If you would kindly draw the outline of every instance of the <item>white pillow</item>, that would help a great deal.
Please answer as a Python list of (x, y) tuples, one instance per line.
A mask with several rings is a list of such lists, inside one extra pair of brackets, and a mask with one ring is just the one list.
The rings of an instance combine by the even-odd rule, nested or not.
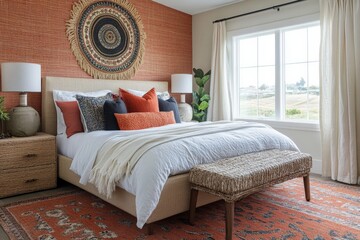
[[(56, 109), (57, 117), (57, 133), (58, 135), (67, 133), (66, 132), (66, 126), (64, 120), (63, 115), (60, 109), (55, 102), (56, 101), (77, 101), (75, 97), (75, 95), (80, 95), (84, 96), (97, 97), (103, 96), (112, 91), (108, 90), (103, 90), (92, 92), (79, 92), (69, 91), (53, 90), (53, 98)], [(81, 120), (83, 124), (84, 128), (85, 127), (84, 122), (84, 120), (82, 114), (81, 115)]]
[[(163, 91), (165, 92), (156, 92), (156, 95), (161, 99), (166, 101), (166, 100), (170, 99), (170, 95), (168, 91)], [(131, 89), (127, 89), (125, 90), (132, 94), (137, 96), (141, 96), (141, 97), (147, 92), (143, 91), (135, 90)]]

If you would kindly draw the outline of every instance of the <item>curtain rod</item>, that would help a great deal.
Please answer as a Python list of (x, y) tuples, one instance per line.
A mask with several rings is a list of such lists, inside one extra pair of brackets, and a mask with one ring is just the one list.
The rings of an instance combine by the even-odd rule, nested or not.
[(261, 9), (254, 11), (242, 14), (230, 17), (216, 20), (212, 22), (215, 23), (230, 20), (236, 18), (261, 12), (269, 10), (275, 10), (279, 11), (281, 6), (282, 7), (288, 5), (294, 4), (300, 2), (307, 1), (305, 0), (298, 0), (294, 1), (282, 4), (272, 6), (267, 8)]

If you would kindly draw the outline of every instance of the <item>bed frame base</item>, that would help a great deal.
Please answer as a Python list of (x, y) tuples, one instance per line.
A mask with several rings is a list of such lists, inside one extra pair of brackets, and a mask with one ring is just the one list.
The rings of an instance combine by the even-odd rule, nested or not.
[[(151, 234), (152, 228), (151, 223), (158, 221), (163, 219), (189, 210), (190, 192), (189, 173), (169, 177), (163, 189), (158, 205), (149, 218), (146, 223), (150, 225), (150, 229), (146, 231)], [(121, 188), (117, 187), (111, 198), (107, 200), (106, 196), (99, 194), (95, 186), (92, 184), (83, 185), (79, 183), (80, 177), (69, 169), (72, 160), (62, 155), (58, 155), (59, 173), (60, 178), (94, 195), (115, 206), (136, 217), (135, 196)], [(216, 196), (204, 192), (200, 192), (198, 196), (197, 207), (220, 200), (220, 198)]]

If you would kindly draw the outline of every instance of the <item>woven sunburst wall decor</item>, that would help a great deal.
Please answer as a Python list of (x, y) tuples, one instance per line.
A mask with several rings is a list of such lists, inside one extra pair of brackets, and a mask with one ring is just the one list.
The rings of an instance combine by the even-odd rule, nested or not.
[(76, 58), (78, 63), (83, 70), (95, 78), (110, 79), (128, 79), (132, 77), (141, 64), (145, 48), (145, 40), (146, 36), (143, 29), (143, 25), (140, 16), (134, 6), (126, 0), (108, 0), (104, 1), (92, 0), (80, 0), (74, 4), (71, 13), (71, 17), (67, 24), (67, 35), (70, 42), (71, 48)]

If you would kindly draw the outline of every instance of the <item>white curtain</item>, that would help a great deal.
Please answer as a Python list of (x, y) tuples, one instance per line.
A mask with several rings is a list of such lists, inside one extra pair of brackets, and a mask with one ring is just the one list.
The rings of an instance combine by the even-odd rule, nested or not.
[(226, 34), (226, 22), (219, 22), (214, 24), (213, 35), (212, 60), (211, 67), (210, 92), (210, 99), (208, 111), (207, 120), (211, 121), (228, 120), (232, 120), (231, 105), (231, 98), (229, 89), (229, 85), (227, 77), (227, 70), (228, 66), (227, 59), (227, 48), (226, 43), (227, 39)]
[(360, 0), (320, 0), (321, 41), (320, 60), (321, 104), (321, 117), (322, 157), (323, 175), (339, 181), (351, 184), (360, 184), (360, 8)]

